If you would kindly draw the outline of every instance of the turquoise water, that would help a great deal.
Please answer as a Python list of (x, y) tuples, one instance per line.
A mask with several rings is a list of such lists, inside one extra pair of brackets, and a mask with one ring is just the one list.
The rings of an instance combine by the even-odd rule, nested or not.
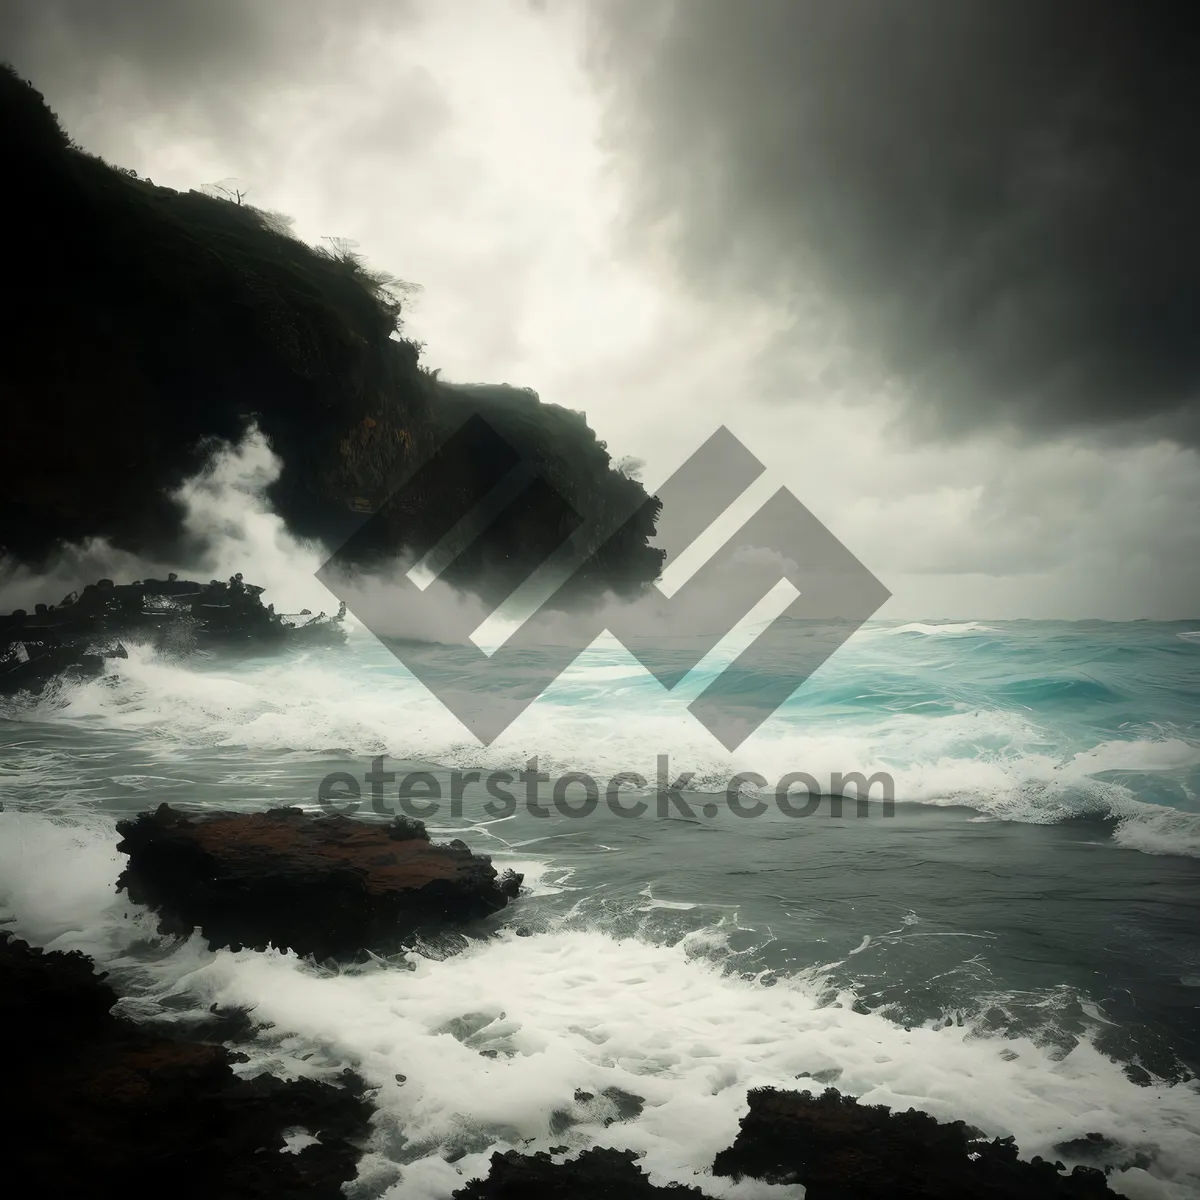
[[(0, 875), (3, 905), (19, 930), (43, 944), (82, 947), (108, 968), (133, 1012), (162, 1020), (220, 1004), (251, 1005), (273, 1028), (259, 1036), (248, 1068), (320, 1075), (352, 1064), (380, 1087), (380, 1127), (359, 1194), (446, 1197), (497, 1148), (600, 1144), (637, 1148), (658, 1181), (697, 1182), (692, 1172), (732, 1138), (748, 1086), (837, 1086), (874, 1100), (961, 1118), (1055, 1158), (1055, 1144), (1098, 1131), (1145, 1166), (1120, 1175), (1130, 1196), (1200, 1195), (1200, 840), (1200, 623), (1019, 622), (875, 623), (862, 630), (732, 754), (686, 711), (724, 661), (708, 661), (669, 695), (610, 638), (602, 638), (490, 747), (480, 747), (372, 636), (357, 630), (346, 647), (262, 659), (169, 661), (140, 646), (111, 675), (0, 709)], [(155, 803), (254, 809), (287, 802), (317, 809), (320, 779), (336, 770), (363, 777), (376, 756), (395, 774), (427, 769), (449, 798), (453, 771), (519, 771), (532, 756), (551, 778), (537, 793), (544, 817), (522, 805), (496, 817), (481, 786), (441, 806), (428, 825), (527, 873), (527, 893), (472, 938), (349, 969), (302, 962), (287, 954), (227, 953), (158, 938), (153, 920), (115, 894), (114, 820)], [(894, 811), (821, 797), (801, 819), (774, 804), (774, 781), (801, 770), (823, 783), (837, 772), (887, 773), (894, 782)], [(647, 778), (645, 814), (622, 818), (602, 804), (584, 818), (555, 809), (552, 780), (565, 771), (589, 773), (600, 787), (621, 771)], [(643, 1113), (609, 1125), (573, 1098), (612, 1087), (643, 1097)], [(728, 779), (742, 771), (767, 779), (760, 816), (737, 816), (723, 799)], [(660, 756), (691, 781), (660, 816), (653, 787)], [(762, 680), (740, 678), (734, 701), (752, 713)], [(425, 647), (445, 671), (457, 670), (455, 652)], [(381, 806), (398, 808), (395, 783)]]

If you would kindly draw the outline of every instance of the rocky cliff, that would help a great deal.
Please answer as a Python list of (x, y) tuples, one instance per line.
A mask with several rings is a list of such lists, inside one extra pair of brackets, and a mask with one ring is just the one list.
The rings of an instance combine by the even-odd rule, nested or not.
[[(400, 333), (404, 283), (369, 269), (357, 255), (311, 247), (292, 235), (285, 219), (233, 199), (167, 188), (103, 161), (73, 144), (40, 94), (12, 69), (0, 66), (0, 139), (10, 198), (0, 385), (7, 429), (0, 441), (0, 548), (19, 561), (38, 564), (63, 543), (101, 536), (120, 548), (186, 565), (202, 556), (203, 546), (188, 545), (174, 488), (202, 467), (216, 447), (257, 425), (283, 464), (268, 499), (293, 533), (336, 548), (473, 413), (480, 415), (577, 513), (639, 512), (601, 554), (590, 578), (595, 587), (635, 588), (658, 573), (662, 556), (647, 546), (658, 508), (637, 483), (619, 472), (581, 414), (542, 402), (526, 388), (447, 386), (419, 362), (419, 347)], [(372, 552), (420, 549), (430, 536), (429, 520), (461, 505), (481, 464), (468, 461), (432, 485), (436, 493), (377, 524)], [(519, 576), (563, 530), (562, 507), (526, 505), (507, 524), (499, 557)], [(481, 586), (489, 566), (482, 560), (458, 582)]]

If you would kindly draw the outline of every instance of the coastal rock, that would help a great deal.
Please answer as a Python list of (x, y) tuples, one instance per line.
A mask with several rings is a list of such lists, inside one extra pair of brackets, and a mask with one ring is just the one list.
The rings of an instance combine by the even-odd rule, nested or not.
[(110, 659), (127, 657), (127, 650), (120, 642), (101, 652), (92, 652), (77, 645), (63, 644), (52, 636), (42, 635), (25, 640), (14, 640), (0, 652), (0, 695), (14, 695), (20, 692), (39, 693), (55, 679), (79, 679), (94, 678), (103, 674)]
[[(5, 1169), (9, 1180), (26, 1179), (39, 1195), (84, 1196), (97, 1200), (159, 1195), (191, 1200), (256, 1200), (282, 1196), (338, 1200), (342, 1183), (354, 1177), (360, 1152), (355, 1144), (367, 1136), (371, 1109), (357, 1080), (342, 1088), (311, 1080), (287, 1082), (268, 1076), (238, 1079), (231, 1067), (240, 1057), (219, 1045), (174, 1040), (133, 1026), (110, 1014), (117, 997), (81, 953), (45, 952), (0, 933), (0, 1017), (8, 1034), (0, 1102), (6, 1138)], [(288, 1134), (301, 1130), (317, 1140), (294, 1153), (285, 1152)]]
[(199, 927), (211, 947), (287, 948), (319, 958), (348, 956), (362, 949), (392, 949), (416, 933), (484, 917), (502, 908), (518, 894), (522, 877), (509, 871), (499, 876), (488, 857), (474, 854), (463, 843), (433, 844), (421, 822), (398, 820), (389, 825), (363, 822), (343, 816), (312, 816), (295, 807), (256, 813), (217, 812), (186, 814), (163, 804), (154, 812), (118, 823), (119, 847), (130, 859), (117, 884), (133, 900), (159, 912), (163, 933), (186, 934)]
[(831, 1088), (821, 1095), (764, 1088), (749, 1092), (750, 1109), (732, 1146), (716, 1155), (714, 1175), (755, 1178), (771, 1183), (801, 1183), (809, 1200), (959, 1200), (967, 1195), (976, 1200), (1085, 1200), (1117, 1196), (1108, 1187), (1103, 1172), (1079, 1165), (1067, 1176), (1059, 1165), (1037, 1158), (1022, 1162), (1012, 1138), (985, 1140), (962, 1122), (944, 1123), (922, 1112), (893, 1113), (884, 1106), (865, 1106)]
[(0, 696), (23, 691), (38, 692), (57, 676), (92, 677), (103, 673), (107, 660), (128, 656), (121, 639), (182, 651), (200, 646), (262, 649), (287, 645), (330, 643), (344, 640), (344, 603), (335, 616), (302, 614), (292, 617), (275, 613), (273, 605), (262, 605), (262, 587), (245, 583), (239, 573), (226, 582), (214, 580), (206, 584), (170, 576), (167, 580), (149, 579), (119, 586), (106, 578), (64, 598), (58, 605), (38, 604), (33, 615), (21, 609), (0, 617)]
[(637, 1165), (633, 1152), (593, 1147), (572, 1160), (557, 1164), (545, 1153), (523, 1155), (516, 1151), (493, 1154), (487, 1179), (473, 1181), (454, 1193), (453, 1200), (641, 1200), (706, 1200), (705, 1194), (696, 1188), (673, 1184), (657, 1187)]

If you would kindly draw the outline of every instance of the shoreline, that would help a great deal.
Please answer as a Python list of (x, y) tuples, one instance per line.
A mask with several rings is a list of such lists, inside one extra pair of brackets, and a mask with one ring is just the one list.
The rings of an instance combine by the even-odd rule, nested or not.
[[(807, 1091), (749, 1093), (749, 1107), (736, 1142), (710, 1163), (695, 1163), (697, 1183), (724, 1175), (806, 1184), (813, 1200), (853, 1195), (862, 1198), (890, 1195), (899, 1175), (910, 1179), (911, 1195), (931, 1198), (964, 1193), (992, 1196), (1099, 1197), (1117, 1194), (1106, 1189), (1104, 1171), (1082, 1160), (1101, 1160), (1114, 1149), (1102, 1134), (1088, 1135), (1071, 1148), (1076, 1161), (1070, 1176), (1036, 1156), (1028, 1163), (1019, 1160), (1013, 1142), (989, 1139), (959, 1123), (948, 1125), (929, 1117), (860, 1106), (831, 1087), (820, 1095)], [(141, 1019), (133, 1026), (96, 1013), (90, 1024), (75, 1022), (84, 1068), (91, 1061), (87, 1029), (111, 1030), (98, 1036), (114, 1038), (119, 1062), (162, 1061), (164, 1055), (201, 1056), (210, 1068), (227, 1074), (211, 1077), (219, 1098), (195, 1100), (196, 1081), (186, 1082), (182, 1094), (177, 1076), (153, 1066), (133, 1070), (152, 1071), (130, 1094), (156, 1096), (155, 1107), (185, 1125), (183, 1113), (191, 1102), (229, 1106), (230, 1113), (242, 1110), (236, 1089), (256, 1085), (264, 1107), (261, 1128), (244, 1134), (253, 1155), (280, 1150), (281, 1136), (307, 1130), (308, 1138), (293, 1163), (303, 1174), (314, 1161), (324, 1163), (317, 1179), (290, 1183), (289, 1195), (334, 1196), (340, 1185), (329, 1183), (330, 1171), (345, 1178), (352, 1146), (369, 1147), (372, 1141), (363, 1123), (366, 1112), (357, 1097), (372, 1098), (380, 1082), (354, 1082), (347, 1071), (341, 1100), (321, 1082), (306, 1084), (309, 1103), (342, 1116), (324, 1117), (304, 1113), (289, 1098), (298, 1084), (267, 1083), (262, 1075), (238, 1076), (261, 1082), (254, 1084), (236, 1083), (228, 1067), (248, 1060), (241, 1051), (252, 1044), (260, 1030), (251, 1014), (219, 1011), (215, 1003), (207, 1031), (178, 1024), (166, 1043), (146, 1042), (145, 1038), (164, 1037), (165, 1026)], [(578, 1197), (609, 1195), (601, 1187), (623, 1178), (632, 1195), (658, 1196), (660, 1192), (643, 1176), (634, 1155), (605, 1159), (599, 1144), (577, 1156), (568, 1144), (523, 1157), (517, 1150), (492, 1157), (487, 1178), (465, 1185), (453, 1195), (468, 1198), (537, 1195), (537, 1191), (512, 1189), (571, 1186)], [(109, 999), (101, 1008), (116, 1002), (118, 996), (94, 976), (90, 959), (66, 958), (58, 951), (39, 956), (5, 934), (0, 961), (17, 974), (17, 987), (6, 988), (6, 1004), (33, 1006), (33, 1016), (22, 1020), (46, 1019), (39, 980), (48, 969), (52, 976), (45, 985), (68, 999), (56, 1001), (60, 1013), (64, 1002), (98, 1008), (100, 992)], [(207, 1163), (230, 1198), (271, 1194), (260, 1175), (240, 1177), (247, 1169), (236, 1155), (227, 1168)], [(586, 1120), (595, 1095), (577, 1088), (575, 1102), (580, 1114), (557, 1128), (564, 1132), (577, 1122)], [(95, 1162), (97, 1195), (108, 1195), (103, 1173), (112, 1163)], [(343, 823), (325, 818), (311, 821), (309, 827), (341, 831)], [(85, 1148), (77, 1150), (73, 1170), (86, 1174), (89, 1168)], [(344, 833), (338, 832), (327, 844), (330, 852), (339, 855)], [(330, 1140), (322, 1121), (333, 1119), (342, 1133)], [(256, 817), (244, 815), (223, 819), (253, 825)], [(30, 1045), (30, 1070), (38, 1069), (38, 1052)], [(322, 853), (318, 842), (308, 842), (309, 858)], [(232, 1036), (236, 1053), (219, 1047)], [(193, 1043), (187, 1037), (206, 1032), (209, 1038)], [(1109, 1169), (1136, 1166), (1132, 1161), (1122, 1164), (1108, 1163)], [(134, 865), (148, 852), (134, 848)], [(155, 1150), (153, 1144), (136, 1148), (139, 1155)], [(638, 1100), (628, 1115), (640, 1114), (642, 1101)], [(204, 1153), (202, 1143), (191, 1146), (190, 1153)], [(130, 1171), (129, 1162), (119, 1162), (118, 1172)], [(346, 1105), (360, 1104), (352, 1118)], [(101, 1070), (130, 1070), (114, 1064)], [(179, 1137), (164, 1131), (157, 1137)], [(163, 1050), (142, 1049), (162, 1044)], [(711, 1195), (701, 1188), (696, 1196)], [(210, 813), (210, 823), (221, 819)], [(549, 1124), (553, 1135), (556, 1117)]]

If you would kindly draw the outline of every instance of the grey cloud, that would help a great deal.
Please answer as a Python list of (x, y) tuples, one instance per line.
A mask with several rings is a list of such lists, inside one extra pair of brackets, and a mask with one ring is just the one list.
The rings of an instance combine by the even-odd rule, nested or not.
[[(606, 95), (608, 143), (630, 187), (632, 229), (649, 239), (661, 239), (696, 286), (751, 288), (810, 314), (824, 308), (848, 315), (857, 370), (879, 382), (899, 383), (910, 396), (907, 421), (921, 436), (956, 436), (990, 425), (1036, 434), (1087, 430), (1200, 444), (1200, 337), (1196, 337), (1200, 300), (1200, 35), (1188, 7), (1099, 0), (761, 0), (691, 0), (651, 5), (641, 0), (601, 0), (594, 6), (588, 60)], [(813, 338), (810, 315), (795, 333)]]
[[(286, 5), (243, 0), (8, 0), (0, 10), (0, 59), (9, 62), (44, 94), (68, 130), (86, 148), (129, 166), (140, 166), (133, 127), (156, 121), (169, 124), (174, 135), (203, 136), (225, 147), (232, 142), (254, 143), (265, 100), (329, 87), (354, 92), (355, 59), (397, 27), (409, 27), (420, 19), (416, 0), (290, 0)], [(405, 110), (390, 139), (403, 138), (406, 124), (418, 128), (437, 115), (436, 106), (424, 105), (420, 111)]]
[[(1138, 581), (1148, 609), (1180, 613), (1194, 607), (1196, 595), (1197, 531), (1190, 517), (1200, 506), (1200, 482), (1191, 453), (1163, 443), (1130, 449), (1069, 447), (1053, 443), (1022, 454), (984, 453), (973, 456), (974, 487), (959, 472), (945, 493), (915, 493), (906, 488), (895, 505), (868, 503), (852, 526), (854, 543), (888, 582), (898, 574), (978, 575), (1009, 578), (1051, 573), (1084, 575), (1089, 582), (1076, 598), (1078, 613), (1093, 613), (1117, 582)], [(1181, 589), (1168, 584), (1176, 567), (1187, 567), (1188, 584)]]
[(281, 77), (300, 78), (341, 40), (361, 36), (364, 26), (410, 20), (414, 12), (408, 0), (343, 0), (335, 6), (324, 0), (291, 0), (286, 6), (248, 0), (24, 0), (8, 0), (0, 26), (0, 52), (44, 90), (90, 91), (105, 70), (122, 69), (137, 78), (150, 101), (194, 91), (204, 93), (268, 82)]

